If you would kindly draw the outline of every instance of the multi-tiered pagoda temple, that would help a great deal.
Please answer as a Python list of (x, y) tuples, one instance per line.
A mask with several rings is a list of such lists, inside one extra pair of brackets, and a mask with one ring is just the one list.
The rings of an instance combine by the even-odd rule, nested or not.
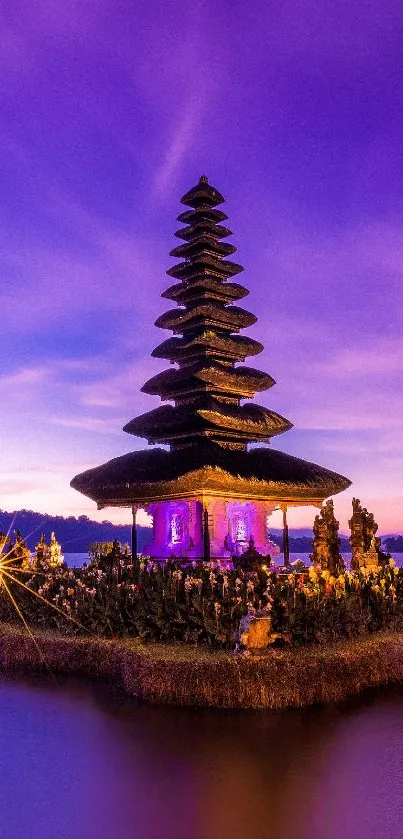
[(321, 505), (326, 498), (347, 488), (350, 483), (346, 478), (319, 466), (268, 448), (256, 447), (248, 450), (248, 444), (265, 442), (293, 427), (291, 423), (275, 412), (250, 402), (256, 393), (271, 388), (275, 383), (271, 375), (238, 363), (262, 351), (262, 344), (239, 332), (257, 322), (257, 317), (235, 304), (250, 292), (232, 279), (244, 269), (228, 258), (236, 251), (235, 246), (225, 241), (231, 232), (225, 225), (228, 216), (219, 208), (225, 198), (201, 176), (199, 183), (181, 199), (187, 209), (177, 217), (183, 225), (175, 235), (183, 242), (170, 253), (181, 260), (166, 272), (177, 280), (161, 295), (177, 305), (158, 318), (156, 325), (175, 333), (154, 350), (153, 356), (168, 360), (173, 366), (150, 379), (142, 388), (144, 393), (160, 396), (167, 404), (131, 420), (123, 429), (128, 433), (145, 438), (152, 444), (166, 444), (170, 449), (154, 448), (130, 453), (76, 476), (70, 485), (97, 502), (99, 508), (110, 506), (132, 507), (134, 516), (141, 507), (153, 516), (153, 537), (144, 552), (156, 558), (179, 556), (195, 559), (209, 556), (225, 558), (243, 553), (252, 537), (257, 550), (264, 555), (271, 550), (267, 527), (268, 516), (276, 509), (286, 510), (289, 505)]

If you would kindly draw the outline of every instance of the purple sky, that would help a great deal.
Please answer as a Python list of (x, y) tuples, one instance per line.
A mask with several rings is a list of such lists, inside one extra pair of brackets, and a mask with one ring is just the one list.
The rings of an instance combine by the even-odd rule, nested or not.
[[(92, 503), (68, 488), (73, 474), (144, 444), (119, 430), (127, 420), (159, 403), (139, 393), (142, 383), (165, 365), (150, 358), (150, 351), (168, 334), (152, 326), (156, 317), (170, 307), (158, 297), (171, 281), (164, 274), (170, 264), (180, 197), (204, 173), (224, 193), (238, 259), (247, 269), (240, 279), (252, 291), (244, 306), (259, 315), (259, 324), (248, 332), (265, 344), (265, 353), (250, 362), (273, 375), (278, 384), (258, 400), (294, 421), (295, 429), (276, 440), (275, 446), (343, 473), (353, 480), (353, 489), (336, 498), (336, 512), (345, 528), (354, 493), (374, 512), (383, 531), (403, 530), (402, 347), (403, 216), (403, 7), (400, 0), (301, 3), (296, 0), (224, 2), (213, 0), (140, 3), (44, 0), (40, 3), (14, 1), (0, 20), (1, 287), (0, 507), (129, 520), (125, 511), (96, 513)], [(291, 524), (311, 523), (313, 510), (294, 513)]]

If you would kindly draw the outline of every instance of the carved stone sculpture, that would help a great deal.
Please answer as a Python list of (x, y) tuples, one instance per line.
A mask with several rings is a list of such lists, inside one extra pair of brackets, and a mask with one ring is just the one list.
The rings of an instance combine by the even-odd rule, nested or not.
[(340, 553), (339, 522), (335, 519), (333, 501), (329, 500), (315, 518), (313, 531), (314, 535), (313, 544), (313, 552), (310, 557), (312, 562), (318, 570), (328, 570), (333, 576), (337, 576), (344, 568), (344, 562)]
[(374, 515), (368, 512), (367, 508), (362, 507), (359, 499), (353, 498), (352, 504), (353, 508), (353, 513), (349, 523), (351, 533), (350, 538), (350, 542), (352, 551), (351, 570), (358, 570), (363, 567), (370, 568), (375, 568), (379, 567), (381, 553), (380, 548), (381, 540), (376, 537), (378, 526), (374, 519)]

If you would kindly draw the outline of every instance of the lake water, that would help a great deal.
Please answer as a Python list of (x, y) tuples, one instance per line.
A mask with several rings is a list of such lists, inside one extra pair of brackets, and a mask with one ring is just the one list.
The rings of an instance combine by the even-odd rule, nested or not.
[(403, 831), (403, 688), (369, 692), (362, 697), (332, 707), (283, 712), (236, 712), (158, 707), (119, 698), (106, 687), (75, 679), (0, 678), (0, 839), (228, 839), (393, 839), (399, 839)]

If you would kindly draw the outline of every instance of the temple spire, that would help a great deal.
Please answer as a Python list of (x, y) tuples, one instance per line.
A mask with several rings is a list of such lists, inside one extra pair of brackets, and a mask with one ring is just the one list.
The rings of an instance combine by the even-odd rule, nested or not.
[(292, 427), (290, 422), (274, 412), (249, 402), (241, 406), (241, 400), (253, 399), (256, 393), (270, 388), (276, 383), (270, 375), (250, 367), (235, 365), (250, 356), (260, 353), (263, 348), (260, 342), (238, 333), (257, 322), (256, 316), (235, 303), (249, 294), (247, 288), (231, 279), (243, 271), (243, 267), (229, 258), (236, 252), (236, 247), (225, 240), (232, 232), (220, 223), (228, 218), (226, 214), (216, 208), (226, 200), (203, 174), (198, 183), (182, 197), (181, 202), (189, 209), (177, 218), (187, 226), (178, 230), (176, 236), (183, 241), (172, 250), (170, 255), (180, 260), (166, 272), (178, 281), (163, 293), (162, 297), (174, 302), (175, 307), (162, 314), (155, 323), (158, 327), (172, 331), (175, 335), (155, 348), (153, 355), (170, 361), (175, 367), (158, 374), (145, 383), (142, 390), (175, 404), (160, 407), (129, 422), (123, 429), (129, 433), (147, 438), (149, 442), (169, 443), (172, 449), (197, 446), (210, 442), (225, 448), (245, 450), (248, 442), (266, 441)]
[[(244, 269), (231, 258), (237, 249), (227, 240), (231, 236), (223, 206), (225, 197), (204, 176), (181, 198), (186, 209), (178, 217), (181, 226), (175, 234), (180, 243), (171, 252), (177, 263), (167, 271), (176, 281), (161, 295), (172, 303), (171, 309), (159, 317), (156, 325), (173, 333), (154, 350), (153, 356), (170, 361), (171, 367), (148, 381), (143, 387), (143, 392), (160, 395), (168, 403), (132, 420), (125, 427), (126, 432), (145, 437), (151, 443), (163, 443), (169, 447), (151, 447), (127, 453), (77, 475), (70, 485), (95, 501), (100, 509), (106, 506), (144, 508), (154, 517), (153, 537), (143, 551), (157, 560), (175, 555), (183, 559), (224, 558), (241, 554), (251, 538), (260, 554), (270, 552), (273, 546), (267, 539), (267, 516), (276, 508), (286, 509), (291, 505), (320, 505), (324, 499), (350, 486), (349, 480), (320, 466), (265, 446), (247, 448), (248, 443), (268, 440), (291, 427), (291, 423), (274, 412), (251, 401), (256, 393), (272, 387), (274, 378), (243, 363), (247, 357), (259, 354), (263, 348), (259, 342), (244, 334), (243, 330), (257, 321), (256, 317), (237, 304), (248, 294), (248, 289), (235, 280)], [(133, 529), (133, 553), (136, 547), (136, 536)]]

